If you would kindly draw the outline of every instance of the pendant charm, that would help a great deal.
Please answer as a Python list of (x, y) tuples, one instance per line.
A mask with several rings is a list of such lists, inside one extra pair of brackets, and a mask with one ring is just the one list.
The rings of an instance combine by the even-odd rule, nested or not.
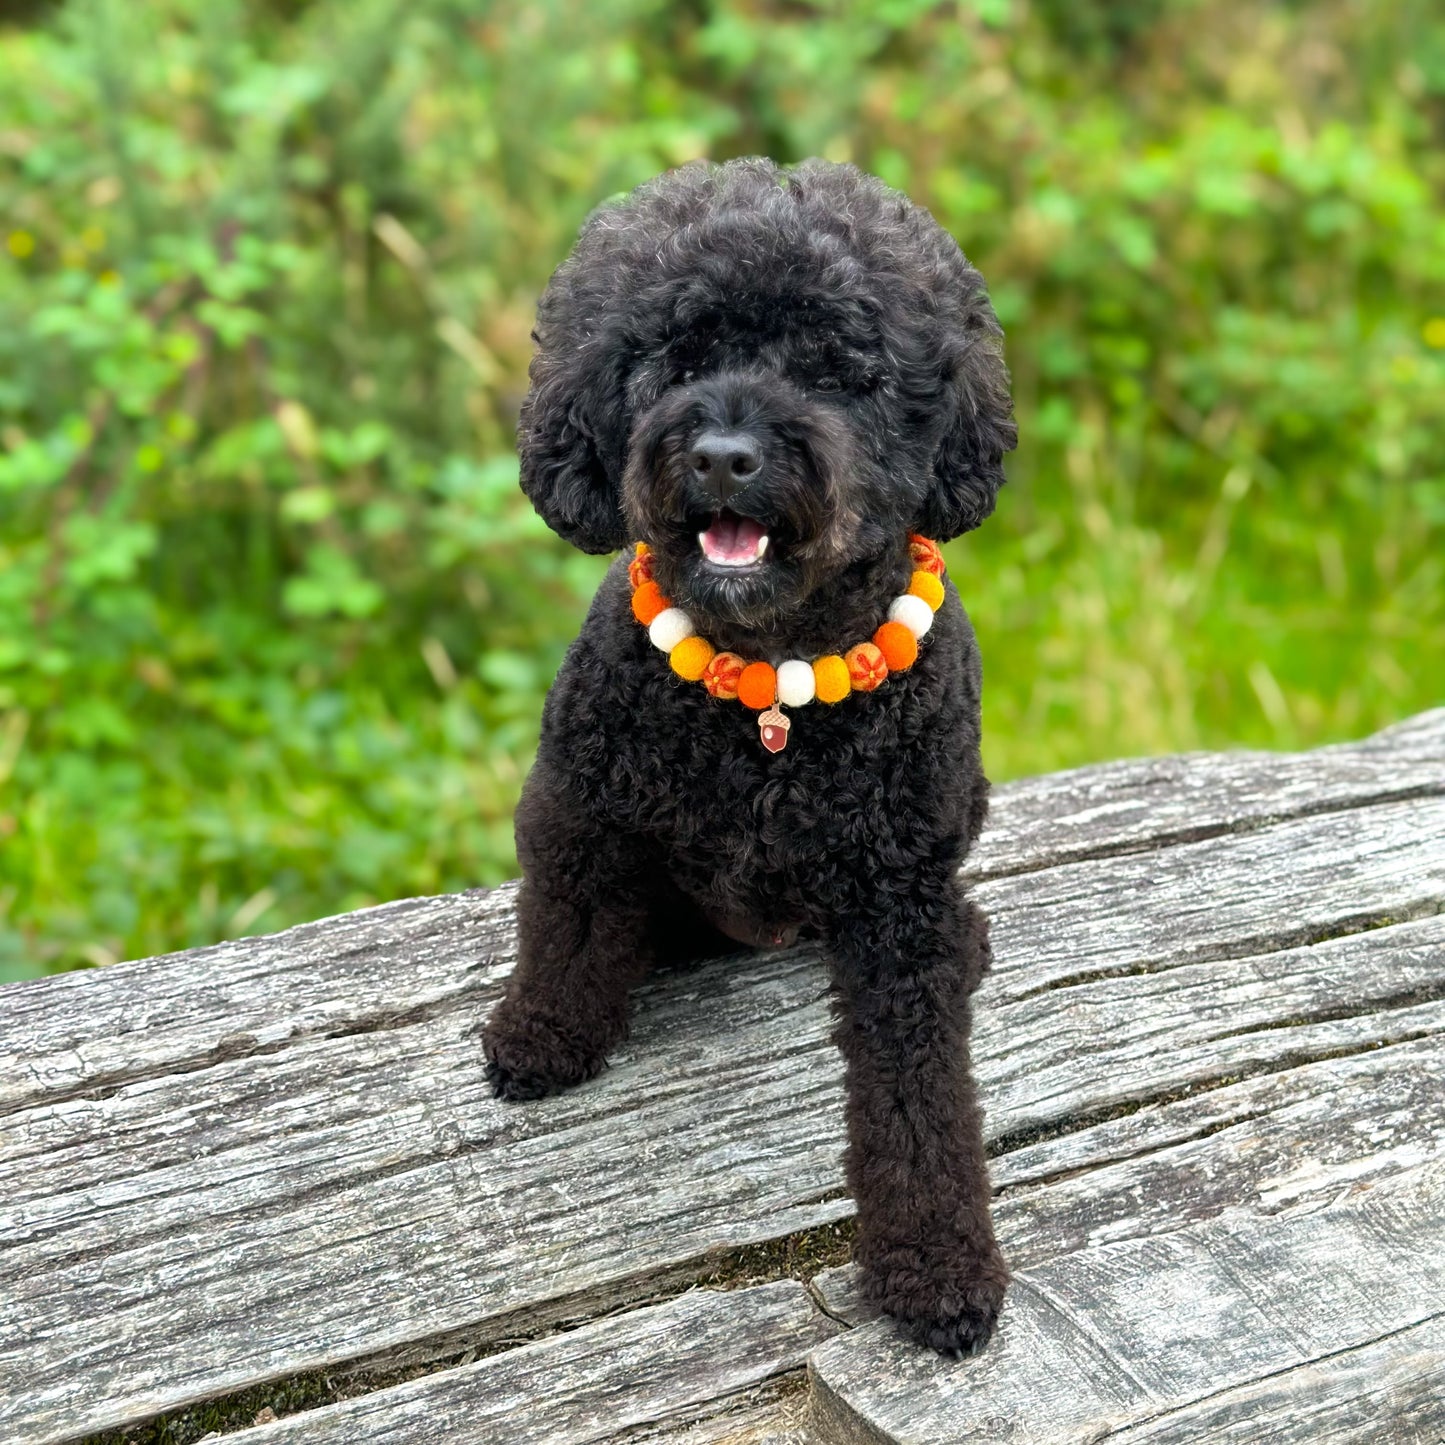
[(760, 714), (758, 720), (762, 745), (770, 752), (775, 753), (781, 752), (786, 746), (791, 722), (775, 704)]

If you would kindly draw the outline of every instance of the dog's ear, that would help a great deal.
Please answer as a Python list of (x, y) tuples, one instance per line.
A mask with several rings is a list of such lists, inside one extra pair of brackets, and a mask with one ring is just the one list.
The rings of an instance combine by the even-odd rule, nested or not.
[(1005, 480), (1002, 456), (1016, 446), (1017, 429), (1013, 419), (1008, 373), (1003, 359), (1000, 328), (981, 289), (968, 295), (964, 316), (950, 328), (942, 349), (942, 396), (948, 419), (934, 458), (932, 483), (915, 523), (915, 530), (934, 541), (946, 541), (978, 526), (992, 511), (998, 490)]
[(530, 389), (520, 411), (518, 435), (521, 487), (548, 526), (585, 553), (607, 553), (621, 548), (628, 540), (620, 500), (620, 449), (610, 440), (620, 423), (622, 380), (614, 363), (609, 365), (605, 348), (576, 335), (567, 323), (570, 305), (553, 280), (554, 292), (543, 300), (534, 337), (538, 348), (530, 368)]

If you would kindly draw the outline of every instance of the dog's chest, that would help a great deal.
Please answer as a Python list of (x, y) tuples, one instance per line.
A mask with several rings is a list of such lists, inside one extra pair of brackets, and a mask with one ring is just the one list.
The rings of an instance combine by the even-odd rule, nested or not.
[(584, 755), (573, 754), (591, 803), (612, 827), (644, 834), (656, 843), (670, 877), (712, 913), (751, 920), (748, 927), (763, 932), (811, 918), (841, 860), (866, 852), (889, 834), (903, 784), (899, 721), (904, 695), (854, 699), (852, 706), (834, 711), (819, 705), (790, 710), (787, 748), (774, 753), (765, 746), (757, 714), (736, 703), (721, 703), (697, 689), (665, 684), (641, 690), (627, 710), (608, 712), (606, 728), (588, 741)]
[(599, 602), (596, 621), (570, 653), (547, 700), (539, 764), (581, 812), (610, 831), (641, 837), (651, 844), (659, 866), (716, 918), (745, 918), (750, 928), (816, 920), (857, 896), (870, 878), (936, 852), (966, 831), (970, 775), (975, 771), (977, 688), (962, 685), (962, 649), (934, 641), (917, 666), (837, 705), (816, 703), (785, 709), (790, 725), (786, 748), (771, 753), (761, 737), (758, 713), (675, 676), (631, 616), (615, 617)]

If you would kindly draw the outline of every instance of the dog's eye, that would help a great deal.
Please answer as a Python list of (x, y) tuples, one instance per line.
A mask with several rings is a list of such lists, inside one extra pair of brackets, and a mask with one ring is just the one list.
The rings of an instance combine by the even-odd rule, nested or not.
[(843, 385), (841, 379), (834, 375), (824, 375), (813, 379), (812, 390), (822, 393), (837, 393), (843, 390)]
[(687, 367), (674, 369), (670, 379), (670, 385), (686, 385), (693, 381), (697, 374), (695, 368)]

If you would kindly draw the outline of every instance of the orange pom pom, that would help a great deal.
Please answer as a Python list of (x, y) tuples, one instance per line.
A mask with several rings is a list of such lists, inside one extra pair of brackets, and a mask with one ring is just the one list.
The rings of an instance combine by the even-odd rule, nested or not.
[(701, 678), (713, 658), (715, 650), (707, 640), (696, 634), (683, 639), (669, 652), (669, 662), (674, 672), (687, 681), (696, 681)]
[(647, 582), (653, 580), (653, 557), (643, 544), (638, 544), (639, 550), (636, 556), (630, 562), (628, 568), (629, 581), (634, 591)]
[(826, 655), (815, 660), (812, 664), (815, 682), (815, 695), (819, 701), (832, 704), (841, 701), (849, 695), (851, 687), (848, 665), (842, 656)]
[(942, 604), (945, 594), (944, 586), (939, 576), (931, 572), (920, 569), (912, 574), (908, 592), (924, 600), (935, 613)]
[(903, 624), (895, 621), (888, 621), (879, 626), (873, 637), (873, 642), (881, 653), (889, 672), (900, 672), (910, 667), (916, 660), (918, 653), (917, 637)]
[(772, 706), (776, 699), (776, 671), (769, 663), (755, 661), (744, 668), (738, 680), (738, 698), (746, 706), (755, 710), (762, 710)]
[(662, 594), (656, 582), (646, 581), (633, 594), (631, 606), (635, 617), (644, 626), (650, 626), (658, 615), (669, 607), (670, 603)]
[(857, 691), (867, 692), (873, 690), (888, 676), (888, 665), (881, 650), (875, 643), (865, 642), (849, 650), (845, 656), (852, 688)]
[(702, 674), (703, 684), (712, 696), (724, 700), (735, 700), (739, 694), (739, 681), (745, 666), (743, 659), (733, 653), (724, 651), (716, 654), (706, 666)]
[(917, 534), (909, 534), (910, 556), (915, 569), (925, 571), (936, 577), (942, 577), (945, 570), (944, 562), (941, 551), (936, 543)]

